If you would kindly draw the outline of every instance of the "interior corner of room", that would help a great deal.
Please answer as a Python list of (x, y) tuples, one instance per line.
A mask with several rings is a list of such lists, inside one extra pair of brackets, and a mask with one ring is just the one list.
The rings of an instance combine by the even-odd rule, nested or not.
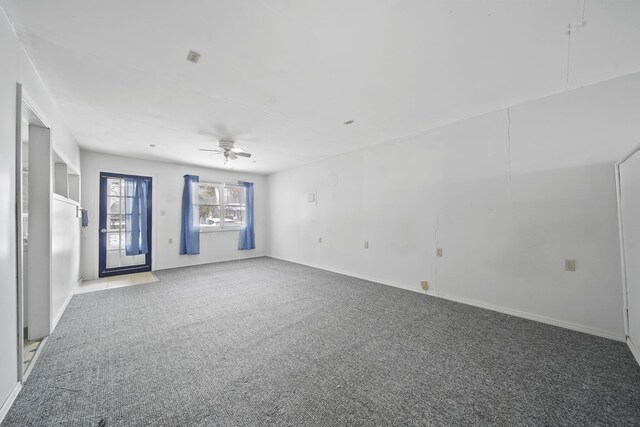
[[(202, 365), (223, 367), (229, 390), (201, 387), (202, 394), (235, 396), (249, 384), (262, 391), (268, 409), (246, 409), (251, 426), (276, 421), (302, 425), (311, 419), (302, 407), (337, 425), (350, 421), (320, 406), (346, 392), (344, 411), (357, 413), (355, 424), (415, 423), (560, 423), (573, 406), (584, 408), (586, 388), (601, 396), (625, 396), (616, 413), (604, 400), (566, 422), (639, 423), (640, 387), (616, 388), (616, 378), (635, 378), (640, 369), (640, 91), (640, 3), (629, 1), (485, 2), (328, 2), (177, 5), (162, 1), (153, 9), (141, 4), (89, 5), (67, 0), (55, 4), (0, 0), (0, 263), (0, 423), (45, 422), (11, 408), (28, 390), (33, 371), (67, 346), (83, 315), (96, 330), (82, 332), (89, 341), (104, 332), (93, 315), (100, 315), (123, 336), (133, 320), (159, 333), (154, 339), (117, 343), (111, 364), (135, 354), (159, 364), (163, 356), (134, 352), (166, 338), (163, 351), (176, 356), (181, 345), (209, 339), (249, 353), (258, 334), (269, 350), (235, 364), (203, 343), (204, 354), (185, 351)], [(548, 374), (572, 357), (561, 343), (570, 343), (591, 376), (558, 380), (575, 387), (562, 408), (535, 416), (526, 412), (539, 403), (497, 401), (473, 407), (472, 396), (438, 388), (459, 373), (477, 379), (478, 395), (487, 396), (483, 387), (497, 379), (489, 352), (497, 358), (540, 352), (539, 372), (526, 360), (520, 373), (555, 388)], [(161, 422), (176, 424), (208, 419), (198, 408), (170, 406), (184, 397), (177, 392), (168, 402)], [(488, 353), (464, 361), (474, 372), (447, 370), (449, 353), (472, 342)], [(263, 368), (274, 361), (297, 381), (280, 384)], [(105, 414), (83, 414), (82, 421), (125, 422), (98, 404)], [(83, 381), (64, 376), (56, 384), (68, 409), (72, 398), (65, 381)], [(437, 386), (438, 397), (416, 390), (409, 377)], [(334, 377), (317, 354), (327, 356), (350, 384)], [(166, 383), (179, 388), (174, 361), (167, 361)], [(394, 372), (398, 394), (384, 388), (384, 369)], [(368, 369), (359, 358), (364, 348), (379, 355)], [(320, 352), (318, 342), (334, 347), (341, 357)], [(357, 383), (369, 380), (387, 401)], [(398, 399), (426, 398), (409, 409)], [(387, 326), (394, 336), (359, 342), (382, 333)], [(261, 326), (274, 325), (277, 344)], [(349, 338), (362, 345), (350, 354)], [(401, 347), (405, 353), (386, 353), (389, 346)], [(394, 356), (407, 364), (389, 368)], [(532, 382), (530, 393), (544, 395)]]

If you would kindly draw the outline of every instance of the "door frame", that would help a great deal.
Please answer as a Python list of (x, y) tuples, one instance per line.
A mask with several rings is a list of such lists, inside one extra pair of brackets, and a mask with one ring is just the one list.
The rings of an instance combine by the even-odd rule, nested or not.
[(16, 252), (16, 274), (17, 308), (16, 312), (17, 318), (17, 378), (19, 383), (24, 384), (33, 366), (38, 354), (44, 344), (46, 337), (41, 342), (26, 372), (23, 366), (24, 350), (23, 345), (24, 337), (24, 262), (23, 220), (22, 215), (23, 206), (22, 199), (23, 195), (22, 174), (23, 159), (22, 140), (22, 122), (24, 117), (28, 116), (28, 124), (50, 129), (48, 121), (24, 88), (19, 81), (16, 85), (16, 101), (15, 176), (15, 184)]
[(23, 89), (21, 84), (17, 82), (16, 91), (16, 152), (15, 193), (16, 201), (15, 205), (16, 213), (16, 262), (17, 310), (17, 376), (19, 384), (23, 382), (24, 320), (24, 293), (24, 279), (23, 275), (24, 264), (23, 253), (24, 255), (23, 224), (22, 214), (23, 206), (22, 199), (23, 195), (22, 176), (23, 151), (22, 148), (22, 126), (23, 114), (22, 110), (23, 96)]
[(626, 155), (622, 159), (615, 163), (615, 174), (616, 192), (618, 216), (618, 225), (621, 260), (621, 268), (623, 287), (623, 316), (624, 330), (627, 344), (640, 364), (640, 349), (636, 348), (640, 343), (634, 343), (630, 340), (629, 335), (628, 297), (628, 288), (626, 270), (626, 258), (624, 240), (624, 228), (622, 212), (622, 205), (621, 182), (620, 169), (621, 165), (640, 150), (640, 144), (636, 146)]
[[(98, 171), (98, 186), (99, 184), (98, 204), (98, 278), (107, 277), (135, 273), (153, 271), (154, 242), (155, 242), (153, 229), (153, 202), (154, 198), (153, 185), (153, 176), (141, 175), (132, 173), (112, 172)], [(147, 221), (149, 241), (149, 251), (146, 255), (144, 267), (129, 266), (121, 267), (107, 271), (106, 264), (106, 243), (107, 233), (101, 233), (102, 223), (106, 224), (107, 215), (106, 208), (103, 204), (103, 194), (107, 194), (106, 181), (102, 182), (104, 177), (124, 178), (131, 177), (149, 179), (148, 198), (148, 206)], [(101, 250), (104, 246), (105, 251)]]

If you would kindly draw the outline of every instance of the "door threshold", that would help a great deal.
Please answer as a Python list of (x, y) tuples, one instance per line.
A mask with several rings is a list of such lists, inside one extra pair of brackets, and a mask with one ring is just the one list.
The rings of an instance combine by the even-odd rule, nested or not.
[(158, 282), (159, 280), (152, 271), (147, 272), (137, 273), (105, 277), (93, 280), (83, 280), (81, 284), (77, 287), (74, 293), (79, 294), (105, 290), (145, 284), (150, 284)]

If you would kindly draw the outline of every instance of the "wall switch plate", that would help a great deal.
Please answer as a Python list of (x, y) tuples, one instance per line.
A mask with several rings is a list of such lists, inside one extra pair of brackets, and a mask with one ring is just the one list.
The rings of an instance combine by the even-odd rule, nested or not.
[(365, 249), (369, 248), (369, 242), (367, 241), (364, 242), (364, 247)]
[(169, 244), (172, 244), (173, 243), (173, 239), (171, 238), (169, 238), (168, 241)]
[(438, 247), (436, 249), (436, 256), (441, 257), (443, 256), (443, 252), (442, 248)]
[(428, 288), (428, 284), (426, 280), (422, 280), (424, 281), (421, 281), (421, 287), (423, 290), (427, 290)]
[(576, 260), (574, 259), (565, 259), (565, 271), (569, 271), (574, 272), (576, 271)]
[(322, 243), (322, 237), (319, 237), (318, 239), (318, 243)]

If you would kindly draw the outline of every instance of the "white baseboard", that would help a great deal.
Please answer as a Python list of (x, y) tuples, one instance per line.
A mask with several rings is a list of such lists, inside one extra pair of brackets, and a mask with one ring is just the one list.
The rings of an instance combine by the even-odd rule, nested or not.
[(271, 255), (266, 255), (272, 258), (303, 265), (319, 269), (349, 276), (369, 281), (399, 288), (435, 297), (441, 298), (498, 312), (559, 327), (593, 335), (618, 341), (624, 342), (626, 339), (625, 335), (612, 333), (573, 323), (530, 313), (518, 310), (490, 304), (475, 300), (439, 292), (427, 291), (426, 292), (421, 289), (415, 289), (403, 284), (378, 279), (362, 275), (311, 264), (307, 263), (303, 263), (288, 259)]
[(305, 263), (271, 255), (267, 255), (267, 257), (272, 258), (305, 266), (331, 272), (348, 276), (372, 282), (390, 286), (399, 288), (410, 291), (416, 292), (421, 294), (425, 294), (424, 290), (417, 288), (413, 288), (398, 282), (392, 282), (387, 280), (369, 277), (355, 273), (337, 269), (329, 268), (327, 267), (309, 263)]
[(428, 295), (482, 308), (518, 317), (572, 330), (597, 336), (623, 342), (627, 338), (623, 335), (600, 330), (586, 326), (535, 314), (522, 311), (494, 305), (475, 300), (438, 292), (427, 291)]
[(22, 387), (22, 384), (19, 382), (17, 382), (9, 394), (0, 408), (0, 422), (1, 424), (9, 411)]
[(66, 299), (63, 305), (53, 320), (51, 326), (50, 335), (54, 331), (60, 319), (64, 313), (70, 301), (74, 295), (77, 288), (77, 283), (76, 285), (72, 290)]
[(630, 339), (628, 336), (626, 342), (637, 362), (640, 364), (640, 349), (637, 347), (635, 345)]
[[(152, 268), (152, 272), (188, 267), (210, 264), (228, 262), (236, 261), (240, 261), (249, 259), (267, 257), (263, 252), (251, 252), (250, 255), (244, 256), (240, 256), (228, 257), (212, 260), (203, 260), (199, 262), (193, 262), (183, 265), (179, 264), (175, 264), (160, 267), (154, 266)], [(94, 280), (98, 278), (98, 277), (92, 279), (84, 279), (87, 280)]]

